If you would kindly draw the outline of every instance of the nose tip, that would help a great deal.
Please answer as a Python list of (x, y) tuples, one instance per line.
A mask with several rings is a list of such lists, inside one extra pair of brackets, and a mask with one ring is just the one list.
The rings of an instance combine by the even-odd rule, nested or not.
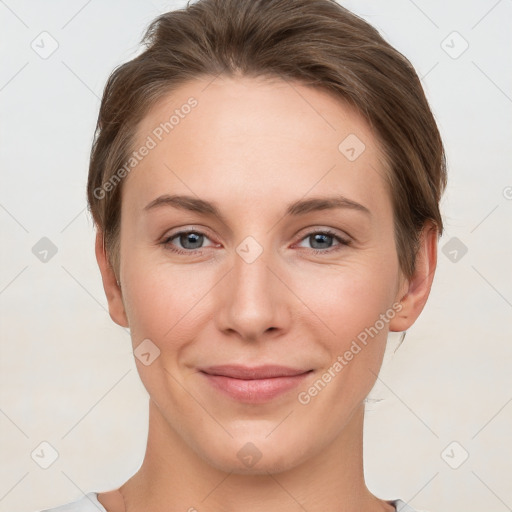
[(218, 310), (217, 317), (219, 329), (225, 332), (236, 332), (243, 339), (247, 341), (256, 341), (265, 334), (272, 334), (285, 328), (288, 316), (282, 286), (269, 269), (265, 257), (261, 254), (253, 260), (256, 248), (250, 240), (246, 240), (247, 250), (244, 255), (250, 254), (252, 260), (249, 264), (245, 257), (237, 255), (229, 276), (217, 297)]

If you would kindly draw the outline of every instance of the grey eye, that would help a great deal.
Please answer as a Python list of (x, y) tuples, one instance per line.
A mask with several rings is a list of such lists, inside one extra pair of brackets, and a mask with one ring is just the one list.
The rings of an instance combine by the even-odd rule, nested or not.
[(201, 247), (204, 241), (204, 235), (199, 233), (193, 232), (185, 232), (187, 233), (182, 233), (175, 236), (174, 238), (178, 238), (181, 245), (184, 249), (196, 249)]
[[(308, 238), (312, 244), (312, 248), (317, 249), (323, 249), (328, 248), (331, 246), (329, 242), (333, 242), (334, 238), (333, 236), (325, 233), (316, 233), (308, 236)], [(317, 245), (314, 244), (319, 244)]]

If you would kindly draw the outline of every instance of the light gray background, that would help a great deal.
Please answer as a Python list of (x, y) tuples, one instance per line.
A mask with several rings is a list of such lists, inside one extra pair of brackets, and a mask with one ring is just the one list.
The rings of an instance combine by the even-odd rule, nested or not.
[[(31, 511), (68, 502), (91, 490), (109, 490), (121, 484), (138, 469), (143, 457), (147, 430), (147, 396), (136, 371), (128, 333), (110, 320), (93, 251), (94, 231), (86, 210), (85, 191), (89, 151), (103, 86), (111, 69), (138, 53), (138, 43), (147, 24), (157, 15), (185, 2), (100, 0), (46, 1), (0, 0), (1, 45), (0, 88), (1, 116), (1, 162), (0, 217), (2, 248), (0, 256), (1, 383), (0, 408), (0, 512)], [(390, 336), (389, 349), (372, 397), (381, 401), (369, 402), (365, 430), (365, 462), (368, 487), (383, 499), (402, 498), (418, 509), (475, 512), (512, 510), (511, 486), (512, 360), (512, 229), (511, 127), (512, 123), (512, 1), (353, 0), (341, 2), (376, 26), (385, 37), (412, 61), (422, 79), (446, 145), (449, 168), (449, 186), (441, 205), (447, 230), (440, 242), (438, 269), (428, 305), (396, 354), (397, 336)], [(44, 263), (31, 250), (42, 237), (48, 237), (59, 251)], [(49, 469), (40, 468), (31, 455), (42, 464), (51, 455), (46, 440), (59, 454)], [(54, 38), (59, 48), (44, 60), (39, 54), (50, 49)]]

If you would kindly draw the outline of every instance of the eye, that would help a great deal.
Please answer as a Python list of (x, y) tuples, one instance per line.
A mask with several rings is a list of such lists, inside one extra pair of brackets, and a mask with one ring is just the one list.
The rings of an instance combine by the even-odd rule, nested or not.
[[(209, 238), (202, 232), (195, 230), (189, 230), (187, 231), (182, 231), (175, 233), (170, 236), (165, 238), (161, 243), (168, 249), (179, 254), (194, 254), (198, 252), (201, 252), (200, 249), (204, 248), (203, 244), (205, 240), (209, 240)], [(182, 247), (178, 247), (173, 242), (175, 239)]]
[[(341, 249), (345, 246), (350, 245), (350, 240), (344, 238), (332, 231), (324, 229), (324, 230), (315, 231), (308, 234), (300, 240), (312, 243), (311, 251), (316, 254), (321, 254), (330, 253)], [(333, 246), (332, 243), (335, 241), (338, 243)]]
[[(201, 253), (201, 249), (211, 246), (217, 245), (212, 243), (206, 246), (203, 245), (206, 239), (211, 241), (204, 232), (196, 230), (187, 230), (175, 233), (165, 238), (161, 243), (166, 249), (179, 254), (188, 255)], [(309, 250), (315, 254), (325, 254), (340, 250), (345, 246), (349, 246), (351, 241), (342, 237), (335, 232), (327, 229), (326, 229), (311, 232), (301, 239), (301, 242), (308, 241), (312, 246)], [(333, 242), (338, 242), (333, 245)]]

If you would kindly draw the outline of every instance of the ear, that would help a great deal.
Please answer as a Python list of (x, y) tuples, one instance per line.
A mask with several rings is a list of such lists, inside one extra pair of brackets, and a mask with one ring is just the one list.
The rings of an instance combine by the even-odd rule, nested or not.
[(424, 226), (421, 234), (419, 246), (416, 258), (415, 271), (412, 277), (404, 281), (395, 300), (401, 303), (402, 308), (390, 322), (390, 326), (389, 330), (397, 332), (404, 331), (411, 327), (419, 316), (423, 309), (429, 296), (435, 272), (437, 261), (438, 230), (436, 225), (431, 221), (427, 221)]
[(129, 327), (128, 321), (122, 297), (121, 289), (113, 269), (108, 259), (104, 245), (103, 232), (98, 229), (96, 236), (95, 249), (96, 257), (102, 278), (103, 286), (108, 303), (109, 313), (114, 322), (123, 327)]

